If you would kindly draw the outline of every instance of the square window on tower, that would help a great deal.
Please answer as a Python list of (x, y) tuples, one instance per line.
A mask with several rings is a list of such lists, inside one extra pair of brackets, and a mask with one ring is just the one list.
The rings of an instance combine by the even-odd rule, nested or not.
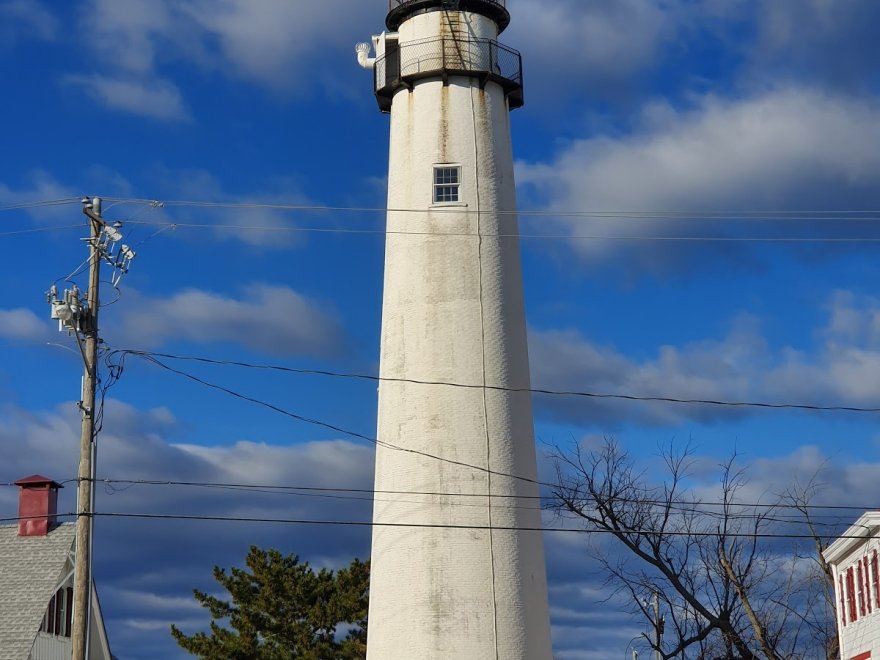
[(436, 204), (460, 202), (461, 166), (443, 165), (438, 165), (434, 167), (434, 186), (433, 201)]

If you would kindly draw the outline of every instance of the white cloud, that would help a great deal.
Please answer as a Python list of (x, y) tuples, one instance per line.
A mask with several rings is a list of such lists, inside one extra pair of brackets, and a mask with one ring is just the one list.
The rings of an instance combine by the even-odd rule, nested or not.
[(341, 351), (345, 341), (344, 331), (338, 319), (320, 304), (285, 286), (256, 283), (242, 288), (239, 297), (192, 288), (183, 290), (164, 298), (148, 297), (128, 288), (120, 303), (125, 309), (115, 316), (117, 325), (111, 325), (105, 334), (112, 344), (137, 348), (158, 346), (173, 341), (184, 341), (204, 343), (234, 343), (261, 353), (279, 356), (299, 355), (328, 356)]
[(750, 50), (751, 69), (749, 75), (758, 79), (784, 76), (817, 79), (829, 87), (857, 88), (871, 90), (878, 80), (875, 63), (880, 57), (880, 45), (876, 39), (874, 27), (880, 22), (880, 5), (873, 0), (852, 0), (842, 3), (825, 0), (759, 0), (755, 5), (756, 42)]
[[(597, 346), (574, 330), (533, 330), (529, 337), (534, 386), (541, 388), (699, 400), (751, 401), (873, 407), (880, 396), (880, 299), (859, 298), (848, 292), (837, 292), (827, 306), (828, 322), (815, 332), (817, 346), (813, 354), (787, 346), (772, 348), (761, 334), (759, 324), (752, 317), (737, 318), (727, 336), (674, 346), (659, 346), (654, 357), (641, 361), (634, 360), (609, 346)], [(556, 397), (538, 397), (538, 411), (559, 419), (589, 420), (601, 426), (615, 427), (622, 423), (675, 424), (687, 419), (706, 422), (749, 414), (750, 409), (688, 404), (640, 403), (634, 406), (623, 401)]]
[(288, 88), (302, 83), (302, 75), (308, 72), (309, 66), (332, 53), (336, 46), (345, 43), (346, 36), (358, 28), (370, 32), (373, 24), (381, 20), (381, 12), (376, 12), (368, 3), (331, 1), (316, 3), (292, 3), (285, 0), (264, 0), (258, 3), (247, 0), (224, 0), (220, 1), (192, 0), (183, 5), (182, 11), (202, 30), (205, 38), (218, 41), (223, 59), (237, 76), (278, 88)]
[(43, 318), (39, 318), (35, 313), (28, 309), (18, 308), (20, 309), (4, 310), (0, 309), (0, 339), (29, 342), (47, 340), (54, 335), (52, 331), (50, 322)]
[[(552, 210), (565, 211), (757, 211), (837, 207), (854, 208), (879, 202), (876, 191), (880, 178), (880, 103), (873, 100), (829, 95), (815, 90), (791, 88), (740, 100), (706, 96), (693, 109), (681, 110), (658, 104), (646, 106), (639, 128), (624, 137), (599, 136), (575, 141), (562, 148), (550, 162), (518, 163), (518, 181)], [(622, 236), (713, 235), (730, 230), (730, 222), (725, 225), (638, 219), (559, 220), (573, 234)], [(573, 241), (574, 250), (595, 263), (616, 249), (613, 241)], [(645, 260), (649, 267), (664, 249), (654, 244), (642, 250), (656, 253)]]
[[(36, 170), (26, 173), (23, 183), (16, 187), (0, 182), (0, 199), (3, 205), (10, 205), (24, 204), (41, 201), (69, 199), (78, 199), (81, 193), (69, 186), (59, 182), (47, 172), (42, 170)], [(54, 223), (63, 218), (71, 218), (70, 208), (65, 206), (56, 206), (52, 207), (39, 207), (24, 209), (22, 211), (39, 223)]]
[(82, 88), (94, 98), (112, 109), (157, 120), (172, 121), (184, 121), (191, 118), (178, 88), (170, 82), (151, 78), (121, 77), (93, 74), (91, 75), (71, 75), (64, 78), (62, 82)]
[(880, 48), (872, 29), (880, 20), (880, 6), (873, 0), (849, 0), (844, 4), (818, 0), (703, 0), (694, 3), (681, 0), (620, 0), (614, 3), (590, 0), (560, 0), (550, 3), (539, 0), (508, 0), (513, 22), (503, 39), (525, 53), (528, 70), (528, 86), (541, 97), (574, 95), (617, 100), (638, 97), (649, 72), (663, 70), (663, 82), (676, 91), (723, 84), (699, 64), (693, 65), (693, 58), (718, 59), (710, 49), (721, 45), (729, 55), (740, 59), (732, 73), (737, 85), (759, 86), (784, 80), (797, 84), (815, 84), (834, 89), (876, 89), (877, 71), (873, 64), (880, 56)]
[(501, 38), (523, 51), (529, 71), (535, 73), (528, 78), (529, 85), (553, 86), (570, 93), (570, 86), (577, 88), (583, 85), (600, 86), (610, 83), (620, 86), (627, 84), (633, 76), (656, 65), (661, 49), (677, 33), (682, 13), (677, 2), (660, 2), (640, 0), (619, 0), (615, 2), (585, 2), (581, 0), (565, 0), (549, 3), (544, 0), (510, 0), (509, 6), (512, 16), (511, 28)]
[(51, 40), (56, 37), (59, 26), (58, 20), (37, 0), (4, 0), (0, 5), (0, 51), (13, 45), (18, 37), (28, 37), (43, 40)]
[(381, 13), (367, 3), (337, 0), (315, 3), (290, 2), (285, 0), (225, 0), (215, 1), (197, 0), (141, 2), (137, 0), (89, 0), (81, 14), (81, 22), (101, 37), (92, 40), (99, 66), (116, 71), (118, 76), (133, 75), (138, 79), (153, 77), (168, 61), (183, 61), (205, 70), (215, 71), (276, 89), (303, 90), (322, 84), (317, 75), (322, 61), (345, 54), (352, 62), (351, 73), (356, 74), (351, 47), (358, 38), (359, 31), (370, 32), (373, 24), (380, 25)]
[(618, 138), (600, 136), (571, 143), (549, 163), (520, 163), (520, 182), (535, 186), (550, 197), (554, 209), (627, 210), (711, 209), (742, 205), (744, 196), (750, 205), (785, 203), (813, 174), (844, 187), (876, 183), (880, 161), (880, 104), (867, 100), (830, 96), (810, 89), (787, 89), (744, 100), (730, 100), (707, 96), (692, 110), (677, 110), (661, 106), (647, 106), (641, 128), (629, 136)]
[(92, 0), (83, 4), (81, 24), (95, 37), (89, 40), (89, 46), (97, 50), (101, 58), (112, 64), (116, 68), (139, 74), (151, 74), (154, 70), (159, 42), (163, 36), (171, 33), (177, 24), (172, 13), (172, 5), (162, 0), (147, 2), (139, 0)]
[[(302, 240), (302, 234), (290, 230), (296, 227), (292, 212), (272, 206), (307, 206), (316, 204), (298, 191), (298, 182), (281, 177), (274, 178), (267, 189), (243, 195), (238, 195), (228, 192), (214, 175), (205, 170), (171, 170), (160, 167), (151, 172), (157, 186), (167, 194), (179, 199), (192, 200), (203, 200), (221, 204), (230, 204), (228, 208), (176, 207), (156, 212), (156, 219), (183, 224), (217, 225), (211, 233), (217, 240), (235, 240), (254, 247), (276, 249), (285, 249), (298, 245)], [(204, 233), (198, 232), (198, 241), (204, 237)], [(181, 229), (180, 234), (184, 234), (185, 229)]]

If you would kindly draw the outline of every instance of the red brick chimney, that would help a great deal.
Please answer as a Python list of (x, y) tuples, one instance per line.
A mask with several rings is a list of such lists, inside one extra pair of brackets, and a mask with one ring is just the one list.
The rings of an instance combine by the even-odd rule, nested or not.
[(20, 488), (19, 497), (19, 536), (46, 536), (56, 523), (57, 507), (57, 490), (62, 487), (59, 483), (40, 475), (32, 475), (14, 482)]

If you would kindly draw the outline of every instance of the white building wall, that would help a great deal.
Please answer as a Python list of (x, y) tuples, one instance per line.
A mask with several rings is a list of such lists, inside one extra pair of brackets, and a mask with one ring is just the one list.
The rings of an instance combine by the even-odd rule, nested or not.
[[(878, 597), (874, 589), (874, 581), (870, 571), (870, 562), (875, 550), (880, 554), (880, 540), (873, 538), (858, 544), (834, 566), (835, 591), (837, 612), (837, 622), (841, 648), (841, 659), (846, 660), (869, 657), (875, 659), (880, 658), (880, 608), (877, 604)], [(867, 556), (868, 560), (868, 590), (864, 594), (871, 599), (870, 611), (863, 615), (858, 600), (858, 588), (856, 588), (856, 622), (851, 621), (849, 602), (845, 592), (841, 601), (841, 576), (845, 588), (847, 570), (851, 567), (855, 568), (858, 562)], [(870, 652), (869, 656), (863, 655)]]
[[(481, 91), (477, 80), (467, 77), (417, 82), (413, 91), (399, 90), (392, 106), (388, 209), (387, 233), (380, 372), (383, 378), (449, 382), (473, 388), (385, 381), (380, 384), (368, 649), (369, 660), (550, 660), (551, 652), (544, 557), (540, 530), (540, 520), (535, 457), (530, 394), (482, 388), (529, 389), (529, 376), (517, 223), (515, 211), (515, 189), (507, 102), (500, 86), (490, 83)], [(461, 204), (432, 206), (434, 164), (461, 165)], [(436, 12), (410, 18), (399, 29), (401, 43), (444, 33), (445, 14)], [(472, 33), (495, 38), (495, 23), (475, 14), (463, 16)]]
[(71, 639), (67, 637), (61, 637), (41, 632), (39, 632), (36, 638), (30, 655), (28, 660), (70, 660), (72, 652), (72, 648)]

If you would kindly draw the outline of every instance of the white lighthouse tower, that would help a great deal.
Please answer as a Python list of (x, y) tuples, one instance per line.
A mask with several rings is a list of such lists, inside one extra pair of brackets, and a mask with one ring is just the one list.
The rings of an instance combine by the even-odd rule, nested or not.
[(511, 19), (503, 0), (390, 0), (386, 32), (374, 37), (375, 58), (368, 43), (357, 46), (359, 63), (374, 70), (375, 93), (381, 109), (391, 115), (387, 229), (379, 397), (368, 651), (369, 660), (550, 660), (551, 654), (546, 578), (540, 523), (517, 222), (509, 111), (523, 105), (521, 55), (496, 41)]

